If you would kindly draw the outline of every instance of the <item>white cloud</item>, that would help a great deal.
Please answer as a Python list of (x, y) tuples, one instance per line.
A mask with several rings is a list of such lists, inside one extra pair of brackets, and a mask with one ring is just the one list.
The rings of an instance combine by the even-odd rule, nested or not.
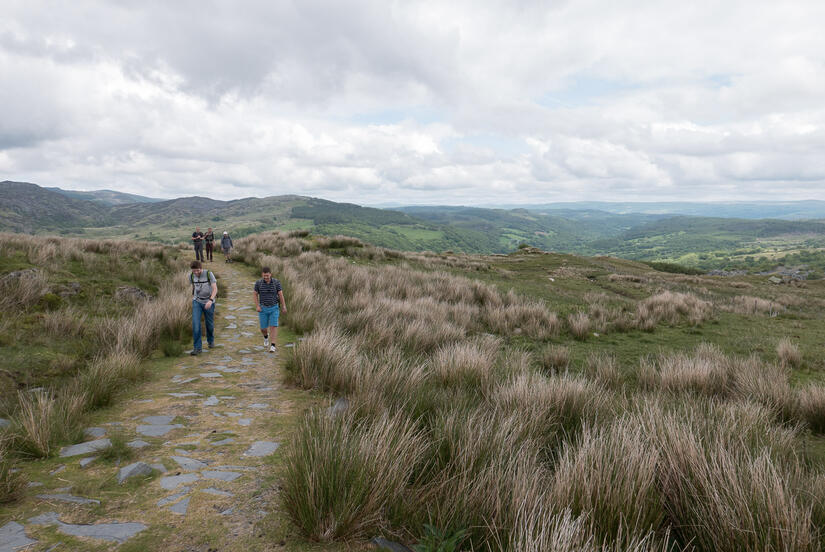
[(825, 19), (825, 4), (815, 1), (786, 4), (763, 1), (713, 3), (565, 1), (347, 2), (169, 2), (119, 3), (84, 0), (64, 4), (6, 1), (0, 33), (0, 177), (79, 189), (111, 188), (157, 196), (208, 195), (219, 198), (296, 193), (354, 202), (464, 203), (541, 202), (556, 200), (770, 199), (781, 186), (783, 198), (825, 198), (825, 168), (820, 153), (825, 145), (825, 39), (819, 23)]

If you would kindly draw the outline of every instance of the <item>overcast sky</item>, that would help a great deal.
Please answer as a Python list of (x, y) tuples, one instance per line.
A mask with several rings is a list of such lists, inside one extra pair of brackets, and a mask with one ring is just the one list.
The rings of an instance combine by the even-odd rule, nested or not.
[(0, 178), (74, 189), (110, 189), (157, 197), (200, 195), (221, 199), (293, 193), (362, 204), (506, 204), (585, 200), (624, 201), (681, 200), (825, 199), (825, 1), (808, 1), (518, 1), (265, 1), (143, 0), (53, 2), (0, 0)]

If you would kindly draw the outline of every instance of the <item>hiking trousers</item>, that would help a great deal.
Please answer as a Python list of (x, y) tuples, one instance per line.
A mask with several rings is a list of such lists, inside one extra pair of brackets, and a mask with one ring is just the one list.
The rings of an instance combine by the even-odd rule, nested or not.
[(213, 259), (213, 243), (207, 240), (206, 245), (206, 259), (210, 261), (214, 260)]
[(202, 243), (196, 243), (194, 246), (195, 253), (196, 257), (196, 260), (200, 261), (204, 261), (203, 248), (203, 247)]

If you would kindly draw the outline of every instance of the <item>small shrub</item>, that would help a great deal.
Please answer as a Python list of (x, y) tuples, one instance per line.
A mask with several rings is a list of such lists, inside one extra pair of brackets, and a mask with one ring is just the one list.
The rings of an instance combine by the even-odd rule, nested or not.
[(467, 534), (466, 529), (460, 529), (456, 531), (440, 530), (429, 524), (424, 524), (424, 533), (417, 544), (412, 547), (415, 552), (454, 552), (458, 551)]
[(161, 349), (165, 357), (177, 357), (182, 354), (184, 349), (183, 345), (180, 340), (172, 338), (165, 338), (161, 343)]
[(781, 364), (787, 367), (795, 368), (800, 366), (802, 362), (802, 356), (797, 345), (792, 342), (789, 338), (785, 337), (779, 341), (776, 348), (776, 352)]
[(44, 310), (53, 311), (59, 308), (62, 303), (62, 299), (59, 295), (49, 292), (41, 296), (39, 302), (40, 307), (44, 309)]

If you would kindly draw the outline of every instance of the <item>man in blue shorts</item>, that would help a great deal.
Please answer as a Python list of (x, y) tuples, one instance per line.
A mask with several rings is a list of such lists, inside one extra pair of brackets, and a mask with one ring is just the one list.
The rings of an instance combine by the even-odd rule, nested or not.
[(287, 312), (281, 284), (278, 280), (272, 278), (270, 267), (262, 267), (262, 278), (254, 284), (254, 295), (256, 310), (259, 314), (259, 320), (261, 332), (264, 337), (264, 347), (269, 347), (269, 353), (277, 352), (276, 344), (279, 314)]

